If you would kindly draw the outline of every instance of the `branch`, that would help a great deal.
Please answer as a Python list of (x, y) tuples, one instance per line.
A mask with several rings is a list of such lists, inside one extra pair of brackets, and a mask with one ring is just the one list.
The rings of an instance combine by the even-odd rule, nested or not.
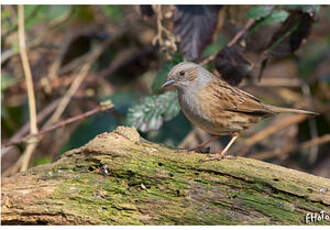
[[(35, 98), (34, 92), (32, 75), (29, 63), (27, 54), (25, 38), (24, 23), (24, 6), (19, 4), (18, 9), (18, 16), (19, 38), (19, 44), (20, 54), (22, 61), (23, 68), (25, 76), (27, 87), (28, 100), (30, 117), (30, 132), (32, 136), (38, 132), (37, 123), (37, 118)], [(25, 171), (28, 167), (28, 166), (33, 150), (32, 146), (29, 144), (26, 149), (23, 155), (24, 159), (23, 158), (22, 164), (21, 171)]]
[[(255, 20), (253, 19), (249, 19), (245, 25), (233, 38), (227, 45), (227, 47), (231, 47), (235, 44), (236, 44), (239, 39), (244, 35), (255, 22)], [(201, 62), (200, 61), (200, 65), (204, 65), (208, 63), (213, 60), (214, 60), (215, 56), (216, 58), (217, 53), (213, 55), (212, 55), (205, 59)]]
[(127, 29), (128, 28), (125, 28), (110, 38), (101, 45), (90, 52), (90, 54), (86, 57), (87, 61), (83, 66), (81, 69), (79, 74), (72, 83), (70, 87), (66, 93), (63, 97), (58, 107), (50, 119), (46, 122), (45, 126), (47, 126), (53, 124), (58, 121), (58, 120), (64, 111), (73, 96), (77, 91), (87, 75), (92, 64), (114, 40), (123, 34)]
[[(110, 44), (127, 31), (134, 25), (134, 21), (132, 24), (129, 20), (127, 23), (123, 23), (121, 27), (123, 28), (96, 48), (90, 52), (89, 56), (86, 57), (87, 63), (81, 68), (80, 73), (72, 83), (69, 89), (64, 96), (61, 101), (59, 105), (51, 118), (50, 117), (43, 127), (43, 128), (49, 125), (51, 125), (58, 121), (58, 120), (73, 96), (85, 78), (91, 65), (103, 52)], [(5, 175), (9, 175), (15, 173), (21, 167), (23, 154), (17, 161), (13, 167), (3, 173)], [(43, 137), (42, 135), (38, 137), (38, 140), (34, 140), (33, 144), (33, 148), (29, 148), (29, 152), (33, 152)]]
[(276, 148), (275, 150), (262, 152), (251, 155), (249, 156), (255, 159), (263, 160), (279, 156), (283, 156), (287, 155), (292, 152), (300, 149), (311, 148), (314, 146), (319, 146), (330, 142), (330, 134), (326, 134), (326, 135), (319, 137), (314, 138), (308, 141), (304, 142), (300, 145), (295, 145), (293, 144), (282, 147)]
[[(15, 143), (21, 139), (30, 131), (29, 127), (29, 123), (26, 123), (14, 136), (10, 138), (8, 142), (2, 146), (1, 153), (1, 157), (5, 155), (5, 154), (11, 149), (6, 147), (11, 145), (13, 145), (8, 143)], [(49, 116), (49, 114), (53, 112), (57, 106), (60, 100), (58, 99), (51, 103), (39, 113), (38, 112), (37, 119), (37, 123), (39, 124)]]
[(104, 101), (106, 102), (101, 102), (99, 106), (91, 110), (73, 117), (67, 119), (56, 123), (56, 124), (49, 126), (48, 126), (37, 133), (33, 135), (26, 136), (22, 138), (18, 138), (14, 140), (7, 142), (9, 143), (4, 144), (4, 147), (7, 147), (11, 145), (18, 144), (28, 141), (31, 137), (38, 137), (44, 134), (66, 126), (67, 125), (78, 121), (83, 120), (97, 113), (105, 111), (114, 108), (113, 104), (109, 101)]
[(290, 115), (287, 117), (282, 119), (281, 123), (277, 125), (268, 126), (268, 127), (262, 130), (251, 137), (245, 141), (245, 147), (249, 147), (273, 134), (287, 127), (301, 122), (307, 119), (307, 115), (301, 114), (292, 114), (294, 115)]

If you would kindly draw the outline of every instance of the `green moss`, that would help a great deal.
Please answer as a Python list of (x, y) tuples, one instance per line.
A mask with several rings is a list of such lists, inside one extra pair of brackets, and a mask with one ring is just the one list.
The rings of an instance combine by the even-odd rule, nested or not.
[[(243, 160), (239, 158), (233, 161), (226, 160), (218, 162), (199, 163), (199, 159), (206, 157), (196, 154), (183, 154), (158, 145), (143, 142), (143, 145), (122, 146), (121, 148), (94, 154), (89, 153), (86, 158), (83, 153), (76, 154), (74, 164), (70, 161), (63, 160), (54, 165), (52, 172), (53, 176), (64, 177), (51, 198), (55, 201), (59, 200), (63, 201), (63, 208), (78, 216), (85, 216), (101, 223), (114, 224), (188, 224), (192, 225), (203, 224), (302, 224), (304, 219), (304, 210), (320, 210), (325, 206), (318, 202), (311, 202), (300, 196), (306, 191), (294, 181), (288, 185), (281, 181), (274, 181), (267, 165), (252, 167), (252, 160)], [(298, 191), (298, 196), (291, 195), (288, 191)], [(102, 167), (107, 167), (107, 173), (102, 172)], [(253, 212), (254, 218), (250, 218), (249, 212)]]

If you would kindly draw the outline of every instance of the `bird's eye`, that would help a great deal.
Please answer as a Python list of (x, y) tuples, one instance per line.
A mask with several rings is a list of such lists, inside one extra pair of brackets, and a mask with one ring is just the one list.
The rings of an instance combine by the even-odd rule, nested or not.
[(181, 71), (179, 72), (180, 76), (182, 76), (186, 73), (183, 71)]

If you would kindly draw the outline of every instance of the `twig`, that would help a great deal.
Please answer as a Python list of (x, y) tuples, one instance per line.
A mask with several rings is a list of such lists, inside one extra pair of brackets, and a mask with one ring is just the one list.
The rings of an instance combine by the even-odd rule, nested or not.
[[(15, 143), (19, 140), (21, 139), (30, 131), (29, 126), (29, 122), (28, 122), (12, 137), (10, 139), (2, 148), (1, 151), (1, 157), (3, 157), (10, 149), (10, 147), (7, 148), (6, 146), (12, 145), (8, 143)], [(37, 122), (38, 124), (44, 120), (49, 116), (49, 114), (53, 112), (59, 103), (59, 101), (61, 100), (57, 99), (50, 104), (39, 113), (38, 112), (37, 118)]]
[[(21, 56), (23, 68), (27, 86), (28, 102), (29, 106), (30, 124), (30, 133), (33, 135), (37, 133), (38, 132), (37, 123), (36, 107), (34, 91), (33, 86), (33, 82), (31, 70), (29, 64), (26, 47), (25, 37), (24, 20), (24, 6), (19, 4), (18, 9), (18, 14), (19, 44), (20, 56)], [(32, 149), (31, 144), (28, 144), (28, 145), (23, 155), (24, 157), (22, 163), (21, 171), (25, 171), (27, 169), (32, 153), (31, 149)]]
[[(51, 47), (55, 47), (46, 43), (42, 43), (42, 40), (45, 34), (44, 32), (43, 34), (36, 38), (30, 42), (27, 43), (27, 48), (32, 49), (38, 47), (45, 47), (43, 46)], [(9, 59), (14, 56), (18, 54), (20, 52), (16, 50), (18, 49), (12, 48), (11, 48), (4, 51), (1, 56), (1, 64), (2, 64)]]
[[(50, 69), (47, 77), (46, 77), (41, 80), (43, 80), (42, 82), (46, 93), (51, 94), (52, 89), (51, 84), (51, 82), (56, 81), (60, 78), (57, 77), (59, 76), (58, 71), (59, 70), (61, 66), (61, 62), (69, 47), (71, 42), (72, 42), (72, 39), (68, 39), (71, 41), (67, 41), (64, 45), (59, 54), (55, 59), (50, 67)], [(83, 59), (82, 59), (83, 62), (85, 60)], [(82, 57), (86, 57), (85, 55)], [(81, 59), (80, 62), (81, 63)]]
[(50, 119), (47, 121), (46, 126), (54, 123), (57, 122), (60, 117), (69, 103), (72, 97), (76, 92), (87, 75), (88, 72), (93, 62), (103, 51), (106, 46), (104, 45), (103, 45), (92, 51), (88, 59), (89, 59), (87, 63), (82, 67), (79, 74), (72, 83), (72, 84), (62, 99), (58, 107)]
[(262, 130), (246, 140), (244, 144), (244, 148), (249, 147), (275, 133), (287, 127), (297, 123), (301, 122), (307, 118), (307, 115), (301, 114), (294, 114), (296, 115), (291, 115), (286, 118), (283, 119), (281, 123), (277, 125), (273, 125), (266, 128)]
[(302, 144), (302, 148), (309, 148), (313, 146), (318, 145), (324, 144), (328, 142), (330, 142), (330, 134), (326, 134), (320, 137), (313, 138), (312, 140), (307, 141)]
[[(106, 47), (113, 41), (115, 36), (105, 42), (97, 48), (93, 50), (88, 58), (88, 63), (85, 64), (81, 69), (80, 73), (72, 83), (72, 84), (62, 99), (59, 105), (53, 115), (48, 120), (43, 127), (46, 127), (55, 123), (60, 117), (64, 111), (66, 107), (70, 101), (72, 97), (79, 87), (85, 78), (87, 74), (90, 67), (94, 61), (94, 60), (98, 58)], [(32, 153), (35, 149), (40, 141), (43, 137), (41, 134), (40, 136), (36, 137), (38, 138), (35, 143), (34, 142), (28, 150)], [(14, 164), (13, 169), (10, 169), (10, 173), (15, 172), (20, 164), (23, 163), (23, 162), (21, 158)]]
[(257, 153), (250, 156), (252, 158), (256, 159), (263, 160), (278, 156), (285, 155), (293, 151), (294, 151), (295, 148), (297, 148), (297, 146), (293, 144), (289, 144), (282, 147), (276, 148), (275, 150), (262, 152), (261, 153)]
[(300, 145), (290, 145), (278, 148), (272, 151), (261, 152), (251, 156), (251, 157), (262, 160), (271, 158), (271, 157), (287, 155), (289, 153), (299, 149), (310, 148), (328, 143), (329, 141), (330, 143), (330, 134), (326, 134), (326, 135), (319, 137), (314, 138), (311, 140), (304, 142)]
[[(131, 28), (131, 26), (132, 26), (130, 22), (126, 23), (123, 23), (121, 28), (124, 28), (115, 34), (101, 45), (99, 47), (92, 51), (90, 56), (88, 60), (90, 66), (102, 53), (105, 48), (106, 48), (114, 41), (120, 36)], [(4, 172), (3, 175), (8, 175), (17, 172), (22, 162), (22, 155), (17, 161), (14, 166)], [(60, 108), (63, 112), (67, 104), (66, 99), (64, 100), (64, 98), (66, 98), (68, 94), (68, 92), (67, 92), (60, 103), (62, 103), (61, 108)], [(45, 124), (43, 127), (53, 124), (54, 120), (56, 122), (55, 118), (53, 115)], [(33, 152), (37, 146), (37, 142), (36, 144), (30, 145), (32, 146), (30, 151)], [(80, 72), (80, 74), (84, 74), (82, 70), (86, 69), (87, 65), (84, 66)], [(40, 142), (40, 140), (44, 137), (42, 136), (43, 135), (39, 136), (37, 141)], [(83, 78), (78, 76), (77, 76), (78, 79)], [(72, 85), (71, 86), (68, 91), (72, 88)], [(66, 105), (64, 107), (64, 102), (65, 102)], [(72, 84), (76, 81), (76, 78), (75, 80)]]
[(103, 111), (110, 109), (111, 109), (114, 107), (112, 103), (109, 101), (101, 103), (98, 107), (84, 113), (57, 123), (51, 126), (47, 127), (39, 132), (37, 135), (41, 135), (47, 132), (49, 132), (55, 130), (55, 129), (63, 127), (73, 122), (75, 122), (84, 119), (97, 113)]
[(229, 47), (233, 46), (245, 33), (255, 22), (255, 20), (250, 18), (245, 25), (234, 37), (227, 45)]
[(107, 102), (101, 102), (99, 106), (91, 110), (73, 117), (67, 119), (56, 123), (56, 124), (46, 127), (37, 133), (31, 136), (31, 135), (21, 138), (14, 140), (3, 145), (6, 147), (10, 145), (18, 144), (26, 141), (33, 136), (33, 137), (37, 137), (45, 134), (46, 133), (50, 132), (63, 127), (74, 122), (82, 120), (87, 118), (97, 113), (111, 109), (115, 106), (109, 101), (105, 101)]
[[(253, 19), (249, 19), (245, 25), (233, 38), (227, 45), (227, 47), (232, 47), (247, 31), (255, 22), (255, 20)], [(204, 65), (208, 63), (213, 60), (214, 60), (215, 56), (216, 58), (217, 53), (208, 57), (202, 61), (201, 60), (200, 65)]]
[[(72, 97), (78, 89), (86, 76), (92, 63), (92, 60), (91, 60), (83, 66), (80, 72), (80, 73), (74, 81), (69, 89), (62, 99), (59, 105), (54, 113), (51, 117), (46, 123), (45, 126), (47, 126), (57, 122), (60, 117), (69, 103)], [(24, 155), (23, 153), (23, 157), (24, 157), (26, 153), (26, 158), (22, 160), (22, 162), (21, 171), (25, 171), (28, 167), (28, 164), (32, 154), (40, 141), (41, 137), (42, 138), (41, 134), (37, 140), (34, 136), (34, 141), (28, 149), (27, 147)], [(96, 50), (91, 54), (95, 54)], [(97, 49), (95, 49), (99, 52), (101, 51)], [(94, 55), (91, 56), (94, 57)], [(32, 133), (35, 134), (37, 133)]]
[[(49, 34), (49, 30), (55, 29), (57, 25), (58, 25), (68, 19), (70, 15), (70, 13), (66, 14), (59, 18), (55, 18), (54, 20), (49, 23), (47, 29), (39, 35), (40, 36), (36, 38), (27, 44), (27, 47), (31, 49), (34, 48), (41, 46), (44, 37)], [(2, 64), (10, 58), (18, 54), (20, 52), (15, 49), (16, 48), (11, 48), (9, 49), (4, 51), (1, 55), (1, 64)]]
[[(309, 106), (309, 108), (313, 109), (313, 104), (311, 98), (311, 94), (309, 85), (304, 81), (302, 81), (302, 91), (305, 98), (306, 99), (307, 99)], [(310, 133), (312, 137), (312, 139), (316, 139), (318, 136), (318, 132), (315, 119), (309, 118), (308, 121), (309, 126), (310, 130)], [(317, 159), (318, 151), (319, 150), (318, 145), (314, 145), (310, 150), (309, 161), (309, 163), (313, 163)]]

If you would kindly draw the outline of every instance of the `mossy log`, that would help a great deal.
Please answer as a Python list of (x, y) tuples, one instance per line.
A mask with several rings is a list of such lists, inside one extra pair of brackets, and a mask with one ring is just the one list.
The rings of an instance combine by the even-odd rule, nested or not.
[[(321, 210), (329, 214), (330, 208), (330, 180), (294, 170), (251, 159), (239, 157), (210, 162), (201, 163), (198, 161), (207, 155), (193, 152), (180, 151), (143, 140), (133, 128), (118, 127), (114, 132), (101, 134), (84, 146), (66, 153), (57, 162), (32, 168), (27, 171), (2, 180), (2, 189), (1, 220), (2, 224), (99, 224), (122, 225), (139, 225), (143, 224), (170, 225), (176, 224), (185, 225), (244, 224), (305, 224), (305, 214), (310, 213), (319, 213)], [(329, 224), (329, 220), (324, 220), (313, 224)]]

